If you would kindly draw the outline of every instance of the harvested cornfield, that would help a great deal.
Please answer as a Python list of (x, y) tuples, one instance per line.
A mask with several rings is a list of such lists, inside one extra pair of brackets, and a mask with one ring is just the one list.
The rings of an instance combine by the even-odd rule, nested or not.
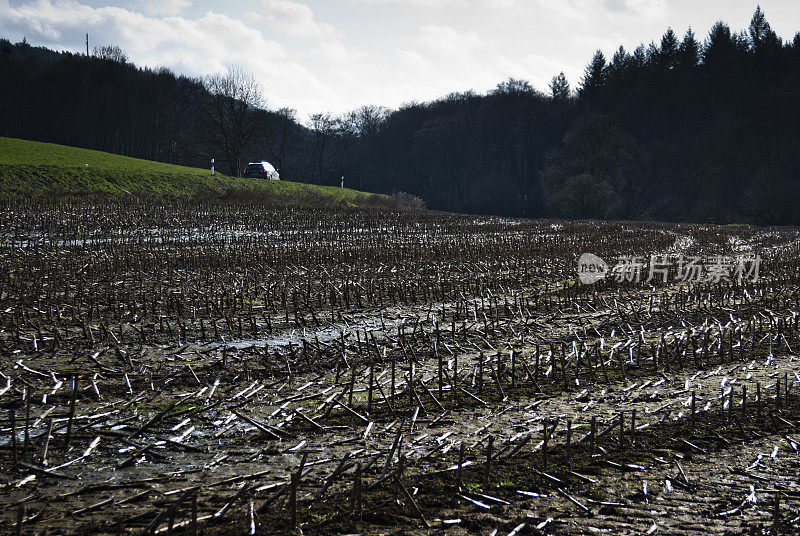
[[(55, 205), (17, 203), (0, 209), (0, 431), (2, 530), (18, 534), (544, 534), (797, 534), (800, 529), (800, 406), (797, 350), (800, 345), (800, 232), (795, 228), (522, 220), (444, 214), (209, 205), (75, 202)], [(585, 252), (609, 261), (629, 259), (589, 285), (578, 282), (578, 258)]]

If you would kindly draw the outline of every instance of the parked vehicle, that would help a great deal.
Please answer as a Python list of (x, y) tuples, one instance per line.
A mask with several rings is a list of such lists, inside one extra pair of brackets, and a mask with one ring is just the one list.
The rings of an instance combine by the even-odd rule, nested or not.
[(261, 161), (259, 162), (252, 162), (247, 165), (243, 172), (243, 177), (263, 178), (273, 180), (280, 180), (279, 173), (273, 165), (266, 161)]

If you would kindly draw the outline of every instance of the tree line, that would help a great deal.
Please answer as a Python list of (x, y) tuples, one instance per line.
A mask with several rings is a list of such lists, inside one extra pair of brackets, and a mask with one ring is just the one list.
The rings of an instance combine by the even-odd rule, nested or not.
[(621, 47), (609, 58), (597, 50), (575, 91), (560, 72), (544, 94), (524, 80), (508, 79), (483, 95), (470, 90), (425, 103), (409, 103), (395, 110), (369, 105), (339, 116), (319, 112), (302, 125), (293, 109), (269, 110), (263, 99), (265, 89), (249, 74), (237, 68), (202, 80), (174, 74), (167, 69), (136, 68), (118, 47), (105, 47), (88, 56), (0, 40), (0, 135), (66, 144), (172, 163), (205, 167), (213, 157), (231, 174), (239, 174), (248, 160), (267, 158), (289, 179), (337, 186), (343, 175), (347, 186), (384, 193), (403, 191), (423, 198), (431, 209), (536, 217), (800, 224), (800, 31), (791, 42), (782, 42), (758, 7), (746, 31), (734, 32), (725, 22), (717, 22), (702, 40), (690, 28), (680, 37), (670, 27), (658, 41), (628, 51)]

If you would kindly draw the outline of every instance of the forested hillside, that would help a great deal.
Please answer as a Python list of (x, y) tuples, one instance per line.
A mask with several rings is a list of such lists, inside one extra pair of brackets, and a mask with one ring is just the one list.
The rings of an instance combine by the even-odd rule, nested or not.
[(106, 47), (86, 56), (0, 41), (0, 135), (66, 144), (177, 164), (206, 167), (212, 156), (234, 175), (245, 161), (264, 157), (275, 163), (284, 177), (317, 184), (338, 184), (342, 175), (352, 188), (378, 192), (404, 191), (422, 197), (431, 208), (452, 211), (575, 218), (641, 219), (800, 224), (800, 33), (785, 43), (772, 31), (762, 11), (757, 8), (747, 30), (737, 33), (721, 21), (699, 38), (689, 29), (682, 36), (670, 29), (658, 40), (629, 52), (621, 48), (608, 59), (599, 50), (591, 60), (578, 88), (573, 92), (562, 74), (553, 78), (550, 94), (542, 94), (525, 81), (508, 79), (487, 95), (466, 91), (426, 103), (410, 103), (395, 111), (369, 105), (337, 118), (320, 112), (302, 126), (292, 110), (268, 110), (262, 105), (270, 87), (260, 88), (248, 74), (236, 71), (230, 76), (198, 80), (132, 65), (117, 47)]

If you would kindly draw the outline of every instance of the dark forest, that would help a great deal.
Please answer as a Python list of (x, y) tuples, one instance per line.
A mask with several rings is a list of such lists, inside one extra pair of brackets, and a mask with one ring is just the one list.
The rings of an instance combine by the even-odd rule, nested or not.
[(746, 30), (735, 33), (725, 22), (717, 22), (703, 38), (688, 29), (682, 36), (669, 28), (658, 40), (629, 52), (620, 47), (610, 58), (597, 51), (574, 91), (562, 74), (553, 77), (548, 94), (538, 91), (524, 80), (508, 79), (486, 94), (464, 91), (427, 103), (410, 103), (395, 111), (369, 105), (342, 116), (316, 114), (303, 126), (293, 110), (269, 110), (251, 90), (252, 77), (235, 70), (233, 80), (218, 77), (201, 80), (177, 75), (166, 69), (143, 69), (132, 64), (117, 46), (102, 47), (89, 56), (0, 40), (0, 135), (101, 150), (158, 161), (204, 167), (215, 157), (226, 173), (237, 174), (248, 160), (269, 159), (285, 179), (336, 186), (343, 175), (348, 187), (382, 193), (405, 192), (421, 197), (434, 210), (541, 217), (777, 224), (800, 224), (800, 31), (790, 43), (780, 40), (759, 7)]

